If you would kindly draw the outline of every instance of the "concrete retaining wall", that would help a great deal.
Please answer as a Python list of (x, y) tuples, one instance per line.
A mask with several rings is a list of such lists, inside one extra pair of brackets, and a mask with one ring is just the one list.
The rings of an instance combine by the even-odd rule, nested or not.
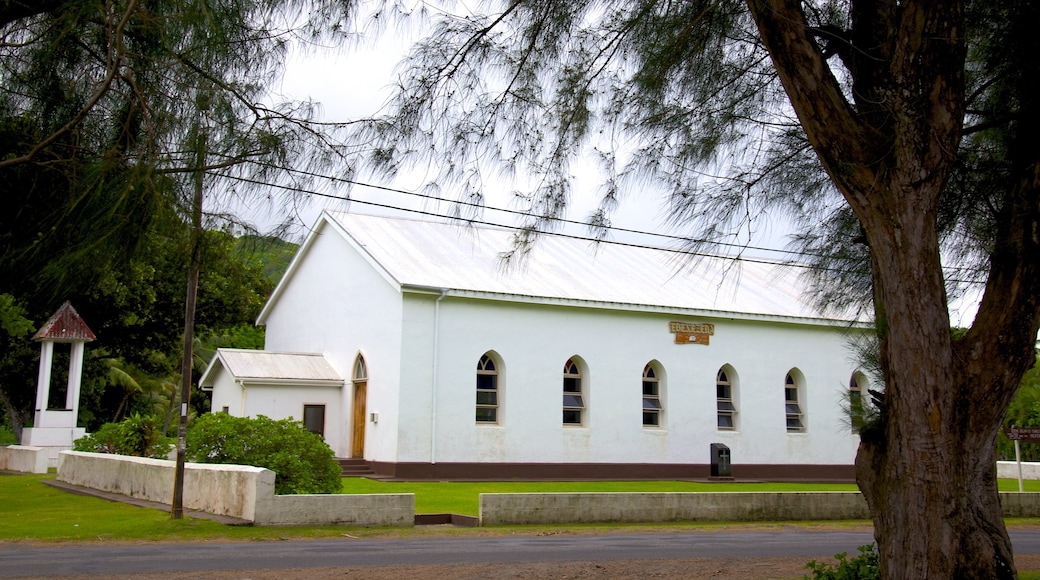
[(257, 503), (255, 525), (335, 525), (340, 524), (360, 526), (413, 526), (415, 519), (414, 494), (353, 495), (349, 494), (329, 495), (278, 495)]
[[(576, 493), (480, 494), (480, 525), (603, 523), (618, 522), (840, 520), (869, 519), (866, 503), (859, 492), (739, 492), (731, 493)], [(185, 467), (185, 508), (244, 519), (259, 525), (309, 525), (410, 526), (415, 522), (414, 494), (354, 495), (274, 495), (274, 472), (257, 467), (187, 463)], [(67, 483), (167, 504), (172, 503), (174, 471), (173, 461), (67, 451), (61, 453), (57, 479)], [(1004, 517), (1040, 517), (1040, 493), (1000, 493)], [(0, 449), (0, 468), (28, 472), (27, 468), (3, 466), (4, 457), (41, 457), (46, 472), (46, 453), (13, 446)]]
[[(414, 494), (370, 495), (318, 495), (278, 496), (274, 494), (275, 474), (269, 470), (252, 466), (186, 463), (184, 478), (184, 508), (233, 517), (263, 525), (318, 525), (347, 524), (371, 526), (389, 526), (412, 525), (414, 518)], [(57, 480), (70, 484), (172, 505), (175, 462), (171, 461), (115, 455), (66, 451), (60, 455)]]
[(1000, 492), (1000, 500), (1004, 517), (1026, 517), (1033, 518), (1040, 517), (1040, 493), (1030, 492), (1019, 493), (1017, 492)]
[[(60, 454), (57, 476), (58, 480), (70, 484), (166, 504), (172, 504), (175, 467), (174, 461), (106, 454), (66, 451)], [(273, 491), (275, 474), (269, 470), (248, 466), (185, 463), (183, 507), (250, 521), (254, 520), (258, 489), (266, 484)]]
[(480, 525), (544, 524), (616, 522), (715, 521), (869, 519), (866, 503), (859, 492), (782, 493), (758, 492), (711, 493), (564, 493), (542, 494), (480, 494)]
[[(732, 493), (568, 493), (546, 494), (480, 494), (480, 526), (532, 524), (611, 523), (643, 523), (673, 521), (773, 521), (796, 520), (861, 520), (870, 518), (866, 503), (859, 492), (736, 492)], [(1040, 517), (1040, 493), (1000, 493), (1005, 517)]]
[(48, 465), (48, 449), (40, 447), (12, 445), (8, 446), (0, 446), (0, 470), (30, 473), (47, 473)]
[[(1019, 478), (1018, 464), (1014, 461), (997, 461), (997, 474), (998, 478), (1015, 479)], [(1022, 478), (1028, 480), (1040, 480), (1040, 463), (1032, 462), (1022, 462)]]

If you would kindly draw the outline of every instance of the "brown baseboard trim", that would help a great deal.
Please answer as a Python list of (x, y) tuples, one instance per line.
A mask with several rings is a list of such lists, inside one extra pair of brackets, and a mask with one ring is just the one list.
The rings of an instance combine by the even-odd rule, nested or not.
[[(582, 464), (560, 463), (405, 463), (369, 462), (378, 478), (405, 480), (502, 481), (599, 480), (710, 480), (710, 464), (636, 464), (592, 463)], [(855, 482), (855, 469), (853, 465), (830, 465), (808, 464), (791, 465), (777, 464), (732, 465), (732, 478), (737, 481), (802, 481)]]

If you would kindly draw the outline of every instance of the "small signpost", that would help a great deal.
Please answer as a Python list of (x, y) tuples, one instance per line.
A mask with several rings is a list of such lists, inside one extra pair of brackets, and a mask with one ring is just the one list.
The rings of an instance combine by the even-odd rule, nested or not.
[(1020, 445), (1020, 441), (1024, 441), (1028, 443), (1040, 443), (1040, 428), (1024, 428), (1013, 426), (1005, 430), (1006, 436), (1014, 442), (1019, 483), (1019, 491), (1024, 492), (1021, 460)]

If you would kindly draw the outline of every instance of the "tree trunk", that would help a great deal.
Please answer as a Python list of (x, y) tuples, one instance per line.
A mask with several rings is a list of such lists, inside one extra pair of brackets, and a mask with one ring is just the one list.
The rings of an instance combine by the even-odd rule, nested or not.
[[(978, 385), (965, 384), (966, 377), (954, 363), (950, 325), (934, 224), (920, 223), (914, 203), (901, 203), (902, 210), (869, 216), (864, 225), (871, 247), (877, 321), (885, 383), (880, 422), (863, 430), (856, 462), (857, 480), (873, 515), (883, 578), (1014, 578), (1010, 540), (1005, 531), (997, 493), (995, 465), (995, 441), (1000, 419), (1011, 396), (977, 397)], [(916, 198), (909, 184), (902, 186), (903, 198)], [(900, 184), (887, 182), (886, 186), (899, 192)], [(884, 227), (882, 222), (899, 223), (902, 227)], [(917, 190), (922, 199), (929, 199), (929, 192)]]
[(856, 462), (857, 479), (872, 512), (883, 578), (1015, 578), (1011, 545), (1004, 526), (997, 490), (995, 462), (995, 433), (966, 435), (962, 433), (931, 431), (926, 422), (918, 421), (901, 422), (915, 428), (907, 438), (920, 443), (918, 448), (894, 437), (862, 440)]
[(995, 446), (998, 426), (1016, 385), (979, 385), (980, 376), (955, 362), (937, 247), (925, 229), (908, 235), (876, 236), (871, 239), (882, 365), (886, 376), (880, 423), (863, 430), (856, 461), (857, 481), (870, 507), (884, 578), (1015, 578), (1012, 548), (1005, 529), (997, 491)]
[(200, 124), (197, 148), (197, 164), (192, 205), (191, 250), (186, 291), (183, 341), (182, 348), (180, 398), (180, 409), (177, 432), (175, 475), (171, 512), (172, 519), (183, 519), (184, 477), (186, 454), (186, 439), (192, 378), (195, 316), (197, 293), (202, 259), (201, 248), (203, 237), (202, 217), (203, 212), (205, 165), (208, 131)]
[(799, 0), (746, 0), (806, 136), (834, 182), (860, 220), (870, 246), (884, 391), (879, 421), (862, 429), (856, 463), (857, 479), (871, 510), (884, 579), (1015, 578), (1012, 550), (1004, 525), (996, 485), (995, 442), (1000, 422), (1022, 376), (1035, 359), (1033, 348), (1040, 319), (1040, 201), (1040, 163), (1028, 158), (1018, 189), (1009, 192), (1000, 216), (986, 291), (977, 317), (964, 339), (952, 339), (936, 225), (938, 202), (955, 159), (964, 115), (964, 49), (962, 5), (958, 1), (854, 2), (855, 50), (862, 52), (851, 70), (856, 89), (851, 104), (812, 36)]
[(0, 404), (2, 404), (10, 422), (16, 441), (21, 442), (24, 423), (23, 418), (19, 410), (15, 407), (4, 389), (0, 385)]

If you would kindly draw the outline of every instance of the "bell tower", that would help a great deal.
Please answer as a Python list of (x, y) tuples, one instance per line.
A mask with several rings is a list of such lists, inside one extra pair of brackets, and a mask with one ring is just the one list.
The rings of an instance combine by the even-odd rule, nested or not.
[[(59, 451), (71, 449), (75, 440), (85, 435), (85, 429), (77, 427), (77, 419), (85, 343), (95, 340), (95, 335), (67, 300), (50, 318), (32, 338), (41, 343), (41, 352), (33, 427), (23, 429), (22, 445), (49, 448), (52, 461), (56, 461)], [(67, 388), (63, 406), (50, 406), (50, 388), (55, 344), (70, 345)]]

